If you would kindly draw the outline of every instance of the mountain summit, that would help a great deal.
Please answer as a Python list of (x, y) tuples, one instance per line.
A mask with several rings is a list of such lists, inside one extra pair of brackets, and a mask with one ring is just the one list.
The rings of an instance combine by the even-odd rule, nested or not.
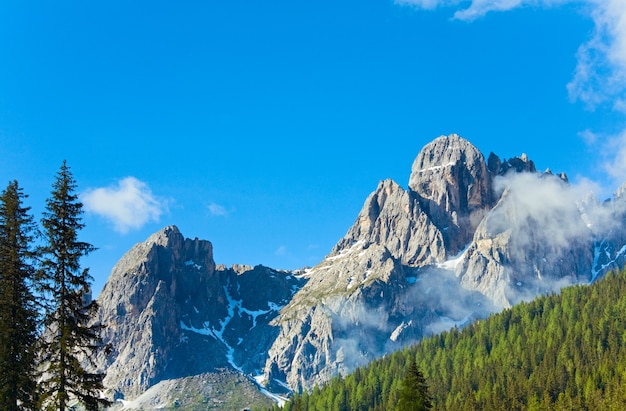
[[(265, 353), (278, 332), (267, 324), (300, 287), (302, 281), (290, 274), (264, 267), (234, 266), (230, 268), (214, 264), (211, 242), (197, 239), (185, 239), (176, 226), (169, 226), (151, 236), (128, 251), (116, 265), (98, 299), (101, 306), (98, 320), (107, 325), (103, 340), (112, 347), (112, 352), (99, 358), (99, 367), (108, 371), (105, 383), (113, 398), (127, 405), (156, 384), (166, 380), (183, 379), (190, 376), (204, 375), (203, 380), (214, 379), (211, 374), (221, 374), (222, 383), (246, 386), (261, 397), (254, 383), (245, 378), (241, 380), (235, 375), (251, 373), (261, 368), (265, 360)], [(164, 399), (158, 398), (150, 404), (139, 403), (142, 408), (156, 407)]]
[(267, 393), (309, 389), (339, 373), (344, 374), (388, 352), (416, 342), (424, 336), (464, 324), (542, 293), (557, 291), (565, 285), (591, 282), (608, 270), (623, 267), (626, 248), (626, 198), (620, 189), (612, 200), (602, 204), (569, 184), (565, 175), (537, 172), (534, 164), (525, 154), (506, 160), (491, 153), (487, 159), (468, 141), (455, 134), (438, 138), (423, 147), (413, 164), (407, 189), (391, 180), (382, 181), (367, 198), (353, 225), (322, 261), (312, 268), (296, 272), (277, 271), (266, 267), (220, 266), (213, 261), (212, 246), (208, 241), (185, 239), (175, 226), (167, 227), (131, 249), (114, 268), (100, 298), (100, 320), (108, 326), (105, 339), (113, 348), (113, 354), (98, 360), (108, 373), (106, 383), (110, 393), (130, 407), (132, 401), (157, 384), (203, 375), (247, 376), (239, 386)]
[(470, 142), (456, 135), (440, 137), (425, 146), (414, 161), (409, 181), (409, 189), (417, 195), (424, 212), (442, 229), (446, 242), (446, 249), (454, 255), (470, 242), (473, 233), (488, 210), (493, 207), (496, 200), (493, 191), (493, 175), (488, 169), (483, 156)]

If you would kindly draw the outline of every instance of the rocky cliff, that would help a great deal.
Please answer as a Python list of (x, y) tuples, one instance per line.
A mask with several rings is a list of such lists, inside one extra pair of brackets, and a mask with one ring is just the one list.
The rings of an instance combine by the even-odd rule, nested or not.
[(566, 285), (589, 282), (609, 269), (623, 266), (626, 240), (624, 233), (623, 190), (609, 203), (601, 204), (568, 185), (567, 176), (537, 172), (534, 163), (525, 154), (506, 160), (491, 153), (487, 162), (475, 146), (457, 135), (441, 136), (423, 147), (413, 164), (407, 190), (392, 181), (383, 181), (367, 199), (354, 224), (321, 263), (306, 273), (307, 283), (272, 323), (281, 330), (270, 350), (265, 370), (268, 382), (284, 381), (293, 389), (309, 389), (338, 373), (344, 373), (398, 347), (416, 342), (425, 335), (459, 325), (543, 293), (555, 291)]
[(210, 241), (185, 239), (175, 226), (170, 226), (154, 234), (144, 242), (136, 245), (116, 264), (98, 300), (101, 307), (99, 321), (107, 325), (103, 340), (112, 347), (112, 353), (102, 353), (98, 360), (98, 367), (107, 371), (105, 385), (114, 399), (132, 400), (160, 381), (210, 373), (218, 369), (230, 369), (249, 374), (263, 367), (266, 352), (279, 332), (268, 323), (301, 286), (303, 281), (288, 273), (261, 267), (236, 266), (229, 268), (215, 265)]
[(266, 267), (216, 266), (209, 241), (185, 239), (176, 227), (168, 227), (131, 249), (115, 267), (99, 299), (101, 305), (100, 320), (107, 325), (105, 340), (113, 346), (112, 355), (99, 357), (99, 366), (108, 372), (105, 383), (115, 397), (130, 402), (157, 383), (227, 370), (244, 375), (248, 385), (276, 392), (307, 389), (430, 334), (464, 324), (541, 293), (557, 291), (565, 285), (591, 282), (608, 270), (623, 266), (626, 252), (626, 185), (619, 189), (612, 200), (602, 203), (568, 183), (567, 176), (538, 171), (526, 155), (503, 160), (491, 152), (487, 161), (475, 146), (457, 135), (439, 137), (422, 148), (412, 166), (407, 189), (390, 180), (382, 181), (366, 200), (353, 225), (319, 265), (296, 273), (273, 270)]

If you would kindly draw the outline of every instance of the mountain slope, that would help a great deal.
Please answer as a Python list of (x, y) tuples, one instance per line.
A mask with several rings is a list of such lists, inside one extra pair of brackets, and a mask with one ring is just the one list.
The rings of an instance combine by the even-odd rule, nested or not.
[(426, 335), (464, 324), (543, 293), (557, 291), (565, 285), (590, 282), (608, 269), (623, 266), (625, 238), (615, 226), (624, 227), (623, 198), (618, 193), (612, 203), (602, 204), (582, 199), (582, 194), (569, 185), (565, 176), (537, 172), (533, 163), (526, 155), (508, 160), (499, 158), (492, 153), (488, 162), (472, 144), (457, 135), (438, 137), (422, 149), (414, 162), (407, 190), (390, 180), (381, 182), (375, 192), (368, 197), (354, 224), (337, 244), (326, 259), (305, 274), (308, 281), (272, 323), (281, 329), (279, 335), (270, 349), (265, 371), (268, 384), (283, 382), (295, 390), (312, 389), (315, 384), (327, 381), (329, 376), (349, 371), (395, 349), (415, 342)]
[(285, 411), (294, 410), (323, 409), (382, 410), (395, 409), (399, 390), (410, 361), (416, 361), (427, 382), (435, 410), (539, 410), (556, 409), (579, 410), (622, 410), (626, 406), (626, 322), (626, 271), (616, 275), (612, 274), (589, 286), (567, 287), (560, 295), (542, 296), (529, 303), (523, 303), (460, 330), (456, 329), (423, 340), (415, 346), (379, 359), (343, 378), (335, 378), (320, 390), (314, 390), (310, 395), (296, 396), (284, 407)]
[(99, 321), (107, 325), (104, 336), (105, 343), (112, 345), (112, 353), (99, 356), (99, 367), (107, 371), (105, 384), (115, 399), (134, 399), (160, 381), (213, 372), (217, 369), (228, 369), (252, 373), (262, 367), (266, 351), (278, 332), (267, 324), (303, 282), (292, 275), (260, 266), (254, 267), (236, 266), (230, 269), (215, 265), (209, 241), (185, 239), (175, 226), (170, 226), (154, 234), (143, 243), (137, 244), (118, 262), (98, 299), (101, 306)]

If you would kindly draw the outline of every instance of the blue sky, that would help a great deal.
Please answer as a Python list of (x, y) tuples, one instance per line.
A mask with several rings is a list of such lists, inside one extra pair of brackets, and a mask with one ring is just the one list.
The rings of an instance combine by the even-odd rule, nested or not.
[(176, 224), (185, 236), (211, 240), (216, 263), (264, 264), (276, 268), (293, 269), (318, 264), (354, 221), (364, 201), (382, 179), (391, 178), (406, 188), (412, 163), (422, 146), (440, 135), (457, 133), (473, 142), (486, 156), (492, 151), (505, 159), (525, 152), (540, 168), (566, 172), (574, 184), (594, 182), (598, 197), (608, 197), (626, 178), (626, 0), (477, 0), (259, 1), (45, 1), (5, 0), (0, 3), (0, 184), (16, 178), (29, 197), (28, 203), (39, 220), (55, 174), (65, 158), (72, 169), (86, 208), (82, 238), (99, 249), (83, 262), (95, 276), (94, 289), (98, 293), (114, 264), (130, 247), (166, 225)]

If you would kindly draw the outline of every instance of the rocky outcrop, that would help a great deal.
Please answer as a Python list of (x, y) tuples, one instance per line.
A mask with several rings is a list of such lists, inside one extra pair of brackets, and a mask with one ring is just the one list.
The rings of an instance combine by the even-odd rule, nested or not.
[[(509, 187), (503, 193), (498, 203), (480, 224), (475, 233), (473, 239), (457, 269), (463, 287), (481, 292), (499, 307), (509, 307), (523, 300), (528, 300), (539, 294), (556, 291), (564, 286), (590, 280), (590, 269), (593, 258), (590, 245), (593, 241), (591, 232), (586, 226), (575, 203), (565, 201), (558, 206), (547, 206), (541, 211), (529, 212), (528, 206), (518, 197), (529, 194)], [(556, 177), (548, 177), (554, 180), (555, 190), (567, 190)], [(567, 227), (567, 230), (557, 229), (550, 231), (549, 227)]]
[(482, 155), (477, 148), (468, 141), (454, 134), (440, 137), (428, 144), (421, 150), (413, 164), (409, 181), (409, 188), (418, 195), (424, 209), (444, 235), (447, 251), (454, 255), (464, 247), (471, 239), (474, 231), (486, 213), (495, 203), (492, 185), (492, 176)]
[[(163, 377), (173, 349), (180, 343), (182, 336), (180, 321), (182, 306), (190, 295), (194, 295), (200, 304), (204, 305), (214, 320), (226, 314), (219, 305), (209, 305), (211, 300), (225, 300), (212, 257), (212, 248), (209, 242), (197, 240), (185, 240), (173, 225), (153, 235), (144, 242), (135, 246), (117, 263), (98, 300), (100, 307), (100, 321), (106, 325), (104, 340), (113, 347), (112, 355), (100, 357), (100, 366), (107, 370), (106, 385), (117, 391), (119, 395), (138, 395)], [(186, 261), (193, 261), (196, 266), (186, 265)]]
[[(359, 241), (348, 248), (330, 256), (305, 274), (308, 282), (272, 323), (280, 328), (280, 333), (269, 351), (266, 366), (266, 380), (276, 388), (276, 382), (285, 383), (294, 390), (310, 389), (316, 384), (324, 383), (337, 374), (345, 375), (360, 366), (387, 353), (419, 340), (423, 335), (468, 321), (473, 316), (480, 317), (489, 312), (489, 301), (477, 292), (470, 292), (459, 287), (456, 278), (445, 270), (435, 268), (423, 270), (405, 265), (393, 256), (387, 248), (381, 245)], [(444, 294), (455, 302), (450, 304), (443, 298)], [(471, 308), (461, 308), (458, 301)]]
[[(373, 289), (379, 290), (385, 297), (384, 302), (393, 305), (392, 295), (384, 295), (390, 283), (404, 282), (404, 277), (399, 266), (384, 247), (378, 246), (364, 247), (363, 243), (358, 243), (334, 256), (330, 257), (305, 274), (309, 281), (287, 306), (282, 310), (280, 316), (271, 323), (280, 327), (280, 333), (269, 351), (269, 358), (266, 367), (268, 371), (267, 378), (269, 382), (284, 381), (291, 387), (298, 389), (309, 388), (316, 383), (322, 383), (339, 372), (346, 373), (360, 363), (364, 364), (368, 358), (355, 347), (351, 347), (349, 352), (341, 346), (340, 333), (345, 331), (343, 325), (360, 323), (363, 328), (362, 310), (366, 307), (375, 307), (381, 303), (381, 299), (365, 301), (365, 293)], [(372, 321), (366, 321), (368, 329)]]
[[(265, 370), (268, 381), (279, 380), (297, 390), (308, 389), (338, 373), (344, 373), (399, 346), (415, 342), (425, 335), (459, 325), (543, 293), (556, 291), (567, 285), (592, 281), (608, 269), (623, 266), (626, 240), (621, 235), (623, 229), (609, 229), (605, 221), (615, 221), (626, 216), (600, 204), (582, 204), (577, 192), (568, 185), (566, 176), (539, 172), (526, 154), (506, 160), (491, 153), (487, 161), (473, 144), (457, 135), (441, 136), (422, 148), (413, 165), (407, 191), (391, 180), (382, 181), (366, 201), (354, 224), (332, 250), (328, 257), (306, 274), (309, 281), (273, 322), (281, 331), (271, 348)], [(619, 208), (622, 190), (613, 203)]]
[(350, 249), (356, 242), (361, 241), (367, 244), (374, 244), (383, 245), (390, 252), (393, 257), (410, 266), (423, 266), (446, 260), (446, 251), (443, 232), (445, 228), (437, 227), (426, 212), (422, 208), (419, 197), (412, 192), (405, 190), (391, 180), (385, 180), (380, 183), (375, 191), (366, 199), (365, 203), (354, 224), (332, 250), (330, 256), (335, 256)]
[(136, 245), (118, 262), (98, 299), (100, 306), (99, 321), (107, 325), (102, 338), (113, 350), (109, 353), (102, 353), (98, 360), (99, 368), (107, 370), (105, 385), (113, 398), (132, 400), (160, 381), (211, 372), (218, 368), (229, 368), (251, 372), (262, 368), (269, 347), (277, 335), (277, 330), (269, 326), (269, 322), (301, 286), (302, 281), (286, 272), (281, 272), (260, 266), (229, 269), (215, 265), (210, 241), (185, 239), (175, 226), (170, 226), (154, 234), (144, 242)]
[(255, 408), (268, 409), (272, 407), (273, 401), (258, 390), (258, 386), (252, 381), (241, 373), (230, 368), (216, 368), (214, 372), (197, 374), (175, 379), (162, 380), (133, 400), (119, 400), (107, 411), (145, 410), (143, 411), (160, 410), (241, 410), (250, 409), (253, 404)]
[[(506, 159), (501, 159), (491, 151), (487, 161), (487, 167), (493, 176), (501, 175), (500, 176), (506, 175), (509, 171), (518, 173), (525, 172), (533, 173), (537, 172), (534, 162), (528, 158), (528, 156), (524, 153), (518, 157), (514, 157), (508, 160)], [(550, 173), (549, 168), (545, 173)]]

